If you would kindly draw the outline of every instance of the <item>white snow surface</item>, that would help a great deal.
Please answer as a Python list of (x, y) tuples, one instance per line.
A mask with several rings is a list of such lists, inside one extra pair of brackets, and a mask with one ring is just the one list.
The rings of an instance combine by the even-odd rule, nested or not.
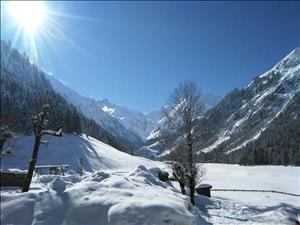
[[(300, 213), (300, 197), (286, 195), (266, 192), (262, 193), (256, 192), (224, 192), (212, 191), (212, 199), (202, 199), (201, 206), (208, 210), (207, 214), (211, 217), (210, 223), (221, 225), (222, 224), (232, 225), (236, 224), (257, 225), (289, 225), (294, 224), (297, 217)], [(212, 185), (216, 189), (239, 189), (272, 190), (286, 192), (300, 195), (300, 167), (270, 166), (246, 166), (217, 164), (204, 164), (207, 172), (204, 182)]]
[(141, 137), (137, 134), (132, 129), (128, 129), (128, 127), (124, 126), (123, 122), (120, 122), (125, 119), (121, 119), (115, 116), (116, 107), (110, 105), (107, 99), (101, 101), (97, 101), (88, 97), (83, 96), (78, 93), (65, 85), (53, 76), (49, 75), (47, 77), (51, 84), (51, 85), (56, 92), (60, 94), (70, 103), (76, 106), (86, 117), (91, 118), (101, 126), (108, 131), (118, 138), (121, 138), (131, 144), (136, 144), (142, 141)]
[[(224, 126), (217, 132), (218, 134), (214, 141), (200, 151), (205, 152), (209, 152), (214, 150), (223, 142), (228, 141), (227, 145), (231, 148), (224, 153), (228, 154), (244, 147), (249, 143), (254, 141), (259, 138), (263, 131), (267, 129), (272, 122), (285, 110), (296, 94), (300, 92), (300, 47), (298, 47), (289, 54), (282, 60), (275, 65), (272, 69), (259, 76), (259, 79), (253, 80), (245, 89), (257, 92), (252, 99), (244, 99), (244, 104), (230, 116), (228, 118)], [(252, 135), (249, 135), (246, 140), (238, 140), (234, 142), (230, 142), (232, 136), (245, 130), (247, 130), (247, 123), (252, 116), (265, 110), (267, 103), (269, 107), (268, 112), (268, 116), (260, 121), (260, 127), (255, 128), (248, 128), (254, 131)], [(278, 102), (273, 101), (273, 105), (267, 102), (270, 96), (278, 96), (282, 96), (280, 100), (277, 99)], [(279, 76), (279, 79), (270, 84), (270, 82), (274, 76)], [(278, 88), (283, 88), (288, 89), (283, 93), (278, 93)], [(257, 91), (257, 86), (262, 86), (261, 90)], [(294, 83), (296, 85), (290, 85)]]
[[(165, 163), (153, 161), (125, 154), (95, 139), (86, 136), (64, 135), (64, 137), (51, 139), (48, 148), (49, 155), (43, 153), (46, 149), (41, 149), (37, 164), (44, 164), (59, 163), (69, 164), (71, 169), (76, 169), (77, 163), (76, 159), (83, 157), (90, 162), (85, 164), (92, 172), (86, 172), (82, 177), (71, 171), (64, 176), (50, 175), (42, 175), (34, 177), (30, 191), (22, 194), (19, 190), (6, 188), (1, 191), (1, 224), (41, 224), (54, 225), (62, 224), (67, 225), (84, 224), (91, 225), (96, 224), (107, 225), (146, 225), (150, 224), (165, 225), (181, 225), (210, 224), (203, 218), (207, 217), (190, 204), (188, 197), (183, 195), (170, 183), (161, 182), (157, 177), (157, 169), (168, 167)], [(23, 160), (25, 155), (29, 155), (33, 142), (32, 137), (20, 136), (16, 142), (14, 156), (10, 159), (4, 159), (1, 164), (2, 168), (12, 165), (24, 168)]]
[(111, 116), (118, 120), (121, 124), (129, 130), (134, 132), (137, 135), (143, 140), (146, 140), (147, 137), (154, 128), (156, 124), (159, 120), (161, 117), (161, 112), (160, 110), (156, 110), (152, 112), (146, 113), (145, 113), (122, 106), (120, 106), (110, 102), (107, 98), (97, 102), (103, 111), (107, 113)]
[[(70, 169), (79, 173), (80, 167), (80, 160), (82, 160), (84, 171), (93, 172), (100, 170), (113, 170), (132, 169), (139, 165), (152, 166), (154, 165), (159, 166), (165, 165), (159, 162), (155, 162), (141, 157), (133, 157), (110, 146), (96, 139), (86, 135), (67, 134), (63, 134), (63, 137), (44, 136), (42, 140), (50, 141), (47, 147), (41, 143), (40, 147), (37, 165), (47, 165), (68, 164)], [(29, 160), (30, 160), (35, 137), (31, 136), (21, 135), (15, 135), (18, 136), (6, 142), (6, 146), (13, 147), (13, 155), (5, 158), (1, 160), (1, 169), (15, 168), (22, 169), (27, 169)]]
[[(189, 197), (180, 194), (177, 182), (161, 182), (157, 177), (157, 169), (161, 168), (170, 172), (167, 164), (129, 155), (85, 135), (64, 135), (63, 137), (50, 138), (48, 149), (41, 147), (37, 164), (69, 164), (71, 169), (65, 176), (49, 175), (34, 176), (29, 193), (21, 193), (17, 188), (5, 188), (1, 190), (1, 224), (48, 225), (71, 225), (82, 224), (91, 225), (95, 224), (110, 225), (196, 225), (222, 224), (235, 225), (241, 224), (254, 225), (293, 224), (292, 222), (300, 211), (300, 197), (270, 193), (234, 192), (212, 192), (212, 198), (196, 196), (197, 207), (193, 207), (189, 202)], [(204, 182), (212, 184), (213, 188), (258, 189), (268, 189), (299, 194), (300, 186), (300, 167), (268, 166), (258, 166), (248, 167), (236, 165), (210, 164), (204, 164), (207, 172)], [(14, 156), (2, 159), (0, 168), (14, 171), (19, 171), (28, 165), (28, 160), (33, 144), (33, 137), (21, 136), (9, 144), (14, 145)], [(71, 171), (72, 170), (78, 171), (78, 160), (81, 156), (85, 158), (85, 174), (81, 176)]]

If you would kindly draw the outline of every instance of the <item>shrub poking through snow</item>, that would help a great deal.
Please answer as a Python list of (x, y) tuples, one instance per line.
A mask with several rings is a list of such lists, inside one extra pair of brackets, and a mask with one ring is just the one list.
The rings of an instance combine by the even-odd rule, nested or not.
[(13, 138), (14, 134), (11, 132), (7, 126), (1, 126), (0, 129), (0, 160), (3, 156), (10, 155), (12, 153), (12, 149), (11, 148), (7, 148), (3, 150), (4, 143), (8, 140), (8, 139)]
[(158, 169), (157, 172), (159, 180), (164, 181), (164, 182), (169, 181), (169, 173), (160, 169)]

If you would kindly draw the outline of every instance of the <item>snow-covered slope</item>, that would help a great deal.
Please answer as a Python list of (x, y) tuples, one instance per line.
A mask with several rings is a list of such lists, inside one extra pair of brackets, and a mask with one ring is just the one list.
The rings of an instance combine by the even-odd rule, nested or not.
[[(212, 192), (212, 197), (208, 198), (201, 196), (196, 196), (196, 207), (190, 206), (188, 197), (180, 194), (177, 182), (162, 182), (158, 180), (156, 171), (158, 167), (166, 169), (166, 164), (127, 155), (100, 142), (83, 136), (67, 135), (65, 140), (58, 138), (55, 142), (50, 140), (54, 147), (60, 147), (59, 151), (69, 151), (82, 142), (88, 142), (95, 150), (101, 160), (97, 163), (92, 161), (90, 165), (99, 171), (91, 173), (85, 173), (82, 177), (76, 174), (68, 172), (65, 176), (45, 175), (33, 178), (31, 189), (28, 193), (22, 193), (18, 190), (6, 188), (1, 190), (1, 224), (30, 225), (80, 225), (85, 224), (92, 225), (96, 224), (107, 225), (204, 225), (221, 225), (225, 224), (236, 225), (244, 224), (249, 225), (271, 225), (276, 224), (289, 225), (294, 223), (300, 208), (299, 197), (272, 193), (234, 192)], [(203, 164), (207, 172), (205, 182), (212, 184), (214, 188), (222, 188), (274, 190), (299, 194), (299, 184), (295, 179), (300, 173), (299, 167), (267, 166), (260, 166), (248, 167), (236, 165), (212, 164)], [(89, 154), (91, 147), (84, 144), (84, 154)], [(69, 156), (62, 161), (65, 163), (73, 158)], [(94, 154), (90, 154), (88, 160), (94, 159)], [(68, 145), (74, 141), (76, 145)], [(62, 148), (60, 144), (68, 144)], [(25, 137), (20, 137), (26, 143)], [(74, 154), (78, 155), (76, 149)], [(20, 148), (15, 144), (16, 149)], [(55, 154), (59, 155), (58, 150)]]
[[(151, 112), (145, 113), (125, 107), (116, 105), (117, 104), (111, 103), (107, 98), (97, 102), (101, 105), (102, 110), (107, 113), (111, 116), (119, 120), (119, 122), (123, 124), (127, 129), (132, 131), (139, 136), (145, 141), (153, 138), (153, 133), (157, 132), (158, 127), (160, 126), (160, 122), (162, 118), (162, 114), (161, 110), (155, 110)], [(205, 110), (207, 111), (218, 103), (221, 99), (221, 97), (212, 95), (213, 94), (208, 94), (203, 96), (205, 103)]]
[[(133, 157), (89, 136), (83, 135), (64, 134), (63, 137), (46, 137), (43, 139), (49, 142), (47, 146), (41, 144), (39, 153), (38, 162), (39, 165), (65, 164), (69, 164), (69, 169), (79, 172), (80, 166), (80, 160), (82, 160), (84, 170), (91, 172), (99, 170), (117, 169), (120, 170), (125, 168), (128, 169), (133, 168), (139, 165), (151, 166), (156, 165), (163, 165), (159, 162), (154, 162), (144, 158), (138, 157)], [(6, 142), (6, 147), (13, 147), (13, 155), (5, 158), (1, 159), (1, 168), (4, 169), (10, 168), (27, 169), (31, 155), (34, 141), (34, 136), (16, 135), (18, 136)]]
[(161, 118), (161, 114), (160, 110), (158, 110), (151, 112), (147, 113), (143, 113), (139, 111), (127, 108), (128, 107), (119, 106), (110, 102), (107, 98), (102, 100), (98, 102), (102, 110), (111, 116), (115, 118), (129, 130), (133, 131), (136, 134), (144, 140), (146, 139), (149, 134), (154, 128), (156, 124), (159, 120)]
[[(222, 101), (206, 113), (204, 117), (199, 119), (195, 132), (198, 137), (198, 152), (202, 160), (207, 160), (221, 162), (242, 162), (248, 164), (282, 164), (292, 162), (292, 164), (299, 164), (299, 160), (293, 160), (296, 155), (300, 145), (299, 139), (297, 135), (300, 131), (300, 127), (298, 122), (300, 107), (299, 101), (300, 97), (300, 48), (296, 48), (270, 70), (254, 79), (248, 86), (242, 89), (235, 89), (225, 96)], [(274, 132), (279, 131), (283, 132), (284, 125), (286, 125), (286, 133), (280, 143), (276, 142)], [(260, 155), (246, 152), (245, 148), (253, 150), (263, 149)], [(169, 151), (164, 151), (161, 156), (171, 153)], [(286, 160), (279, 157), (285, 154)], [(259, 138), (264, 134), (264, 140)], [(274, 152), (278, 152), (278, 157)], [(241, 152), (236, 150), (245, 150)], [(260, 143), (255, 145), (252, 143)], [(281, 149), (277, 148), (281, 145)]]
[(300, 48), (297, 48), (267, 72), (254, 79), (248, 86), (241, 90), (235, 90), (228, 94), (218, 105), (208, 112), (204, 119), (199, 124), (199, 130), (206, 126), (210, 131), (210, 135), (205, 135), (207, 140), (201, 142), (206, 143), (201, 150), (203, 152), (209, 152), (222, 147), (222, 151), (228, 154), (244, 147), (248, 144), (258, 139), (260, 136), (270, 125), (290, 104), (294, 104), (293, 100), (300, 91)]
[(83, 96), (78, 93), (65, 85), (54, 77), (49, 75), (48, 78), (53, 88), (60, 94), (69, 102), (75, 105), (87, 116), (93, 119), (112, 133), (117, 136), (128, 140), (133, 147), (135, 147), (141, 144), (141, 141), (145, 140), (146, 138), (153, 129), (155, 125), (160, 118), (161, 117), (160, 110), (152, 111), (154, 112), (145, 113), (125, 107), (116, 105), (117, 104), (112, 103), (107, 99), (99, 100), (97, 101), (93, 99)]
[[(34, 177), (31, 186), (30, 192), (21, 194), (19, 190), (11, 189), (1, 190), (1, 224), (27, 225), (32, 224), (57, 225), (61, 224), (66, 225), (92, 225), (96, 224), (107, 225), (144, 225), (153, 224), (166, 225), (170, 224), (177, 225), (210, 224), (204, 219), (204, 215), (196, 208), (190, 205), (188, 197), (181, 194), (171, 183), (161, 182), (157, 177), (157, 168), (167, 169), (167, 165), (161, 162), (156, 162), (143, 158), (131, 156), (90, 137), (73, 135), (66, 135), (50, 139), (48, 148), (41, 147), (38, 161), (38, 165), (51, 164), (69, 164), (71, 170), (79, 171), (79, 162), (82, 158), (85, 171), (94, 171), (90, 173), (85, 173), (82, 177), (71, 172), (67, 172), (66, 176), (46, 175)], [(16, 168), (23, 169), (27, 168), (34, 138), (26, 136), (20, 136), (10, 143), (14, 148), (14, 155), (1, 160), (1, 169)]]
[[(128, 146), (132, 148), (135, 154), (143, 156), (143, 157), (152, 158), (161, 152), (160, 151), (153, 151), (154, 149), (149, 147), (147, 142), (145, 146), (145, 142), (155, 138), (159, 132), (161, 124), (162, 114), (161, 110), (155, 110), (151, 112), (145, 113), (139, 111), (115, 104), (106, 99), (96, 101), (96, 100), (83, 96), (65, 85), (54, 77), (49, 75), (48, 78), (53, 88), (69, 102), (75, 105), (88, 117), (93, 119), (98, 123), (117, 137), (121, 138), (122, 142), (128, 143)], [(208, 94), (203, 96), (205, 101), (205, 110), (207, 111), (218, 103), (221, 99), (221, 97)], [(159, 150), (159, 145), (154, 148)], [(144, 144), (144, 147), (140, 148), (143, 144)], [(154, 147), (153, 143), (150, 144)]]
[(96, 121), (100, 125), (117, 137), (121, 139), (123, 143), (126, 143), (128, 148), (135, 149), (142, 144), (142, 138), (137, 134), (123, 125), (118, 118), (115, 118), (110, 115), (112, 109), (108, 107), (104, 107), (101, 101), (97, 101), (93, 99), (83, 96), (68, 87), (54, 77), (49, 75), (47, 77), (51, 84), (54, 90), (60, 94), (69, 102), (74, 105), (78, 107), (81, 112), (86, 116)]
[[(159, 138), (161, 134), (161, 130), (166, 117), (162, 116), (160, 118), (154, 126), (150, 133), (148, 135), (146, 139), (145, 145), (138, 149), (135, 153), (137, 155), (152, 159), (153, 159), (162, 154), (164, 150), (164, 145), (160, 142)], [(203, 114), (198, 118), (200, 118), (209, 110), (221, 101), (221, 97), (210, 94), (206, 94), (202, 96), (204, 104)], [(166, 110), (168, 106), (164, 106)]]

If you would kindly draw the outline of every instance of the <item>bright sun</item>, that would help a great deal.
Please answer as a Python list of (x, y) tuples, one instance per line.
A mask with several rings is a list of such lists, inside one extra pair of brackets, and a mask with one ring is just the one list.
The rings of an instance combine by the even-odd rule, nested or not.
[(8, 6), (9, 12), (23, 31), (27, 33), (32, 35), (36, 33), (40, 28), (41, 30), (42, 25), (46, 18), (47, 14), (46, 10), (43, 4), (43, 2), (39, 1), (10, 1), (9, 3), (8, 1)]

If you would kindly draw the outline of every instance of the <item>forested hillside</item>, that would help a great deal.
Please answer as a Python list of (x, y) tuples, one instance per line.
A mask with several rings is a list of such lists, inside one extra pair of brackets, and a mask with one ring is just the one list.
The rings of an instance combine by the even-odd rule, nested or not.
[(28, 57), (24, 54), (22, 55), (16, 50), (11, 47), (11, 44), (1, 41), (1, 125), (7, 125), (13, 132), (31, 134), (32, 130), (32, 116), (38, 112), (44, 104), (50, 104), (49, 117), (49, 128), (54, 129), (62, 128), (64, 132), (71, 133), (85, 133), (119, 149), (127, 150), (115, 137), (100, 126), (94, 121), (83, 116), (76, 107), (66, 102), (64, 98), (53, 90), (49, 82), (42, 71), (38, 69), (36, 65), (30, 62)]
[(261, 165), (265, 164), (280, 165), (300, 165), (300, 91), (300, 48), (296, 48), (270, 70), (254, 79), (248, 86), (242, 89), (235, 89), (226, 95), (222, 101), (205, 114), (206, 115), (198, 121), (195, 131), (197, 134), (197, 147), (196, 151), (199, 162), (207, 161), (210, 162), (237, 163), (249, 165)]

